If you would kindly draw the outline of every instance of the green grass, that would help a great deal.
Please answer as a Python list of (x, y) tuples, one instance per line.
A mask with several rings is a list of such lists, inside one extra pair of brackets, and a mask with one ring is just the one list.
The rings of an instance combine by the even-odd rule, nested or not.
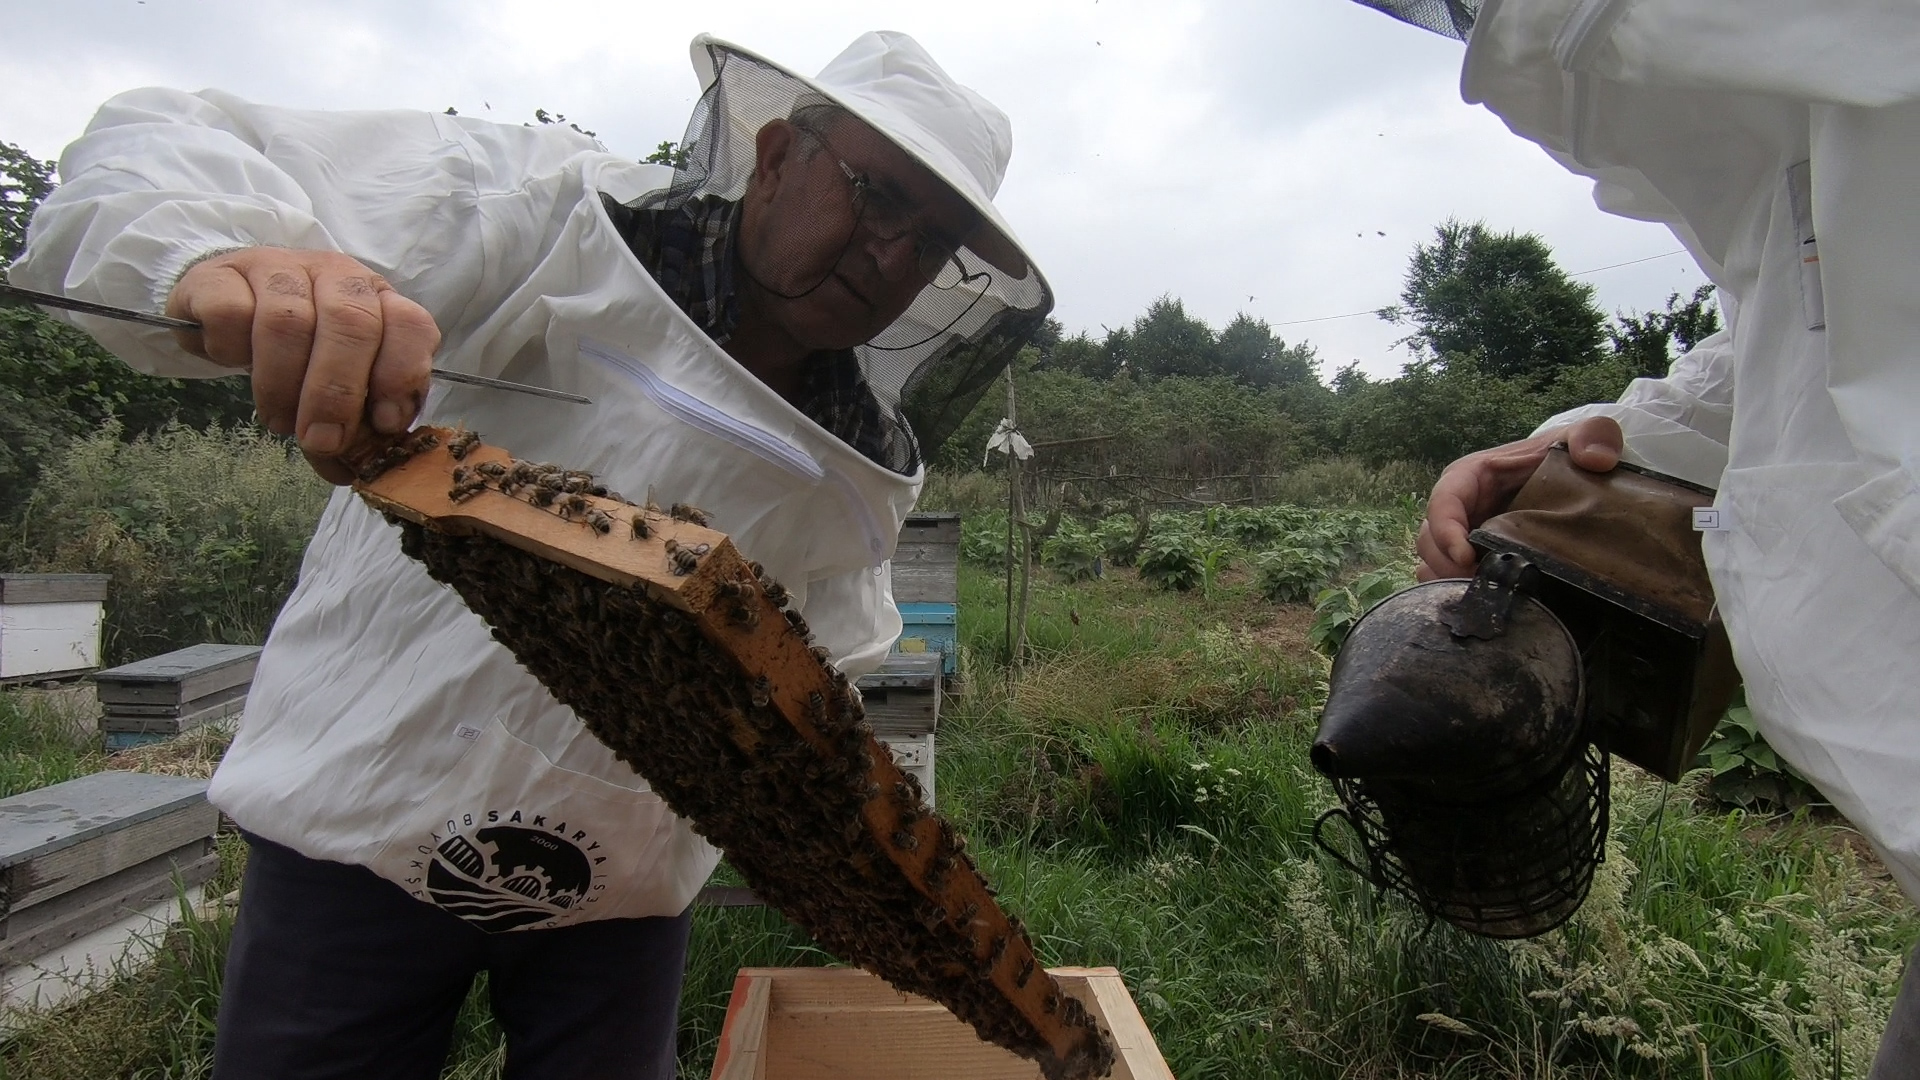
[[(1587, 905), (1566, 928), (1526, 943), (1495, 943), (1432, 925), (1402, 902), (1380, 898), (1310, 843), (1311, 824), (1334, 798), (1305, 760), (1328, 664), (1304, 644), (1310, 609), (1264, 602), (1249, 568), (1230, 571), (1209, 592), (1162, 592), (1123, 570), (1077, 585), (1036, 576), (1029, 631), (1034, 653), (1011, 677), (1001, 664), (1004, 585), (985, 571), (963, 565), (960, 637), (967, 693), (943, 713), (938, 760), (941, 809), (959, 825), (1006, 906), (1024, 918), (1046, 963), (1118, 966), (1179, 1078), (1701, 1077), (1703, 1059), (1715, 1080), (1863, 1076), (1919, 919), (1842, 823), (1813, 816), (1761, 818), (1710, 801), (1702, 773), (1670, 788), (1618, 765), (1611, 850)], [(184, 930), (186, 944), (82, 1006), (43, 1019), (0, 1054), (0, 1076), (197, 1076), (205, 1071), (225, 928), (218, 920)], [(697, 910), (680, 1024), (682, 1077), (705, 1078), (737, 968), (831, 962), (775, 913), (757, 909)], [(501, 1042), (478, 987), (463, 1016), (448, 1077), (497, 1077)], [(0, 698), (0, 762), (46, 755), (54, 774), (98, 761), (8, 714)]]

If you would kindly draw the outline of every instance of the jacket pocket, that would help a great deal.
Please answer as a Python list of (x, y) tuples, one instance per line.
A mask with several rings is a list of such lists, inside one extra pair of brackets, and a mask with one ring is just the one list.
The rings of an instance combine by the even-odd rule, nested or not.
[(702, 879), (711, 865), (681, 869), (668, 856), (681, 825), (656, 793), (629, 788), (558, 767), (536, 747), (515, 737), (498, 717), (480, 728), (464, 727), (459, 734), (475, 742), (412, 813), (399, 822), (370, 867), (417, 898), (440, 907), (489, 932), (551, 927), (598, 918), (675, 914), (685, 905), (646, 899), (662, 894), (655, 876), (682, 869)]

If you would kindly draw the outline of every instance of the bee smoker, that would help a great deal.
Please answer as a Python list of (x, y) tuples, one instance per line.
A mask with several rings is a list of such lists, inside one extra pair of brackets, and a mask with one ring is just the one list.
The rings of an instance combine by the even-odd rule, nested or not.
[(1316, 822), (1315, 840), (1346, 863), (1321, 834), (1330, 818), (1343, 817), (1358, 837), (1365, 867), (1353, 866), (1378, 888), (1404, 894), (1432, 917), (1491, 938), (1529, 938), (1558, 926), (1579, 909), (1605, 851), (1610, 756), (1615, 753), (1671, 782), (1680, 778), (1712, 731), (1738, 682), (1693, 523), (1695, 509), (1711, 504), (1713, 491), (1627, 464), (1603, 475), (1578, 469), (1561, 446), (1554, 449), (1504, 512), (1470, 534), (1483, 559), (1474, 578), (1426, 582), (1386, 598), (1355, 624), (1337, 658), (1311, 761), (1333, 783), (1342, 804)]

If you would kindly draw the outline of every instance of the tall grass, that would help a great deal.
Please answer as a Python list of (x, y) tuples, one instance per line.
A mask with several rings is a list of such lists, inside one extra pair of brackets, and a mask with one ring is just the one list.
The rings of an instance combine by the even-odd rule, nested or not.
[(295, 580), (304, 549), (330, 490), (286, 444), (253, 428), (195, 430), (176, 426), (123, 443), (114, 423), (71, 444), (45, 468), (19, 522), (0, 545), (0, 558), (11, 570), (110, 573), (105, 649), (109, 663), (123, 663), (202, 641), (260, 643)]
[[(1022, 912), (1048, 962), (1120, 966), (1178, 1077), (1426, 1077), (1862, 1077), (1891, 1003), (1904, 950), (1920, 927), (1910, 906), (1849, 840), (1843, 822), (1755, 818), (1707, 799), (1703, 773), (1671, 788), (1618, 764), (1611, 844), (1588, 903), (1567, 927), (1526, 943), (1488, 942), (1427, 921), (1403, 901), (1381, 898), (1311, 844), (1312, 823), (1333, 797), (1306, 762), (1314, 708), (1324, 693), (1324, 663), (1294, 652), (1264, 653), (1255, 620), (1270, 613), (1245, 584), (1174, 601), (1134, 580), (1035, 588), (1034, 604), (1045, 647), (1009, 682), (993, 664), (1001, 631), (992, 579), (963, 568), (962, 630), (977, 693), (943, 717), (940, 762), (943, 810), (958, 819), (1010, 907)], [(1154, 647), (1139, 649), (1141, 626), (1153, 626)]]
[[(1206, 592), (1164, 593), (1125, 571), (1079, 584), (1037, 579), (1031, 596), (1033, 656), (1011, 674), (999, 662), (1002, 585), (985, 570), (963, 565), (960, 637), (968, 692), (943, 710), (938, 756), (940, 807), (961, 829), (1007, 907), (1023, 916), (1045, 963), (1118, 966), (1176, 1076), (1186, 1079), (1707, 1077), (1731, 1080), (1864, 1076), (1919, 918), (1842, 822), (1812, 815), (1767, 819), (1714, 804), (1699, 773), (1672, 787), (1617, 764), (1610, 846), (1588, 902), (1566, 927), (1528, 942), (1496, 943), (1432, 924), (1405, 902), (1380, 896), (1312, 843), (1313, 822), (1334, 800), (1306, 760), (1328, 664), (1303, 643), (1308, 609), (1261, 600), (1254, 575), (1242, 572)], [(185, 944), (81, 1006), (41, 1019), (0, 1054), (0, 1076), (199, 1076), (205, 1071), (225, 928), (219, 916), (186, 929)], [(757, 909), (696, 910), (680, 1026), (680, 1076), (706, 1077), (735, 971), (742, 966), (819, 964), (830, 960), (774, 912)], [(501, 1074), (502, 1039), (477, 986), (463, 1014), (447, 1076), (477, 1080)]]

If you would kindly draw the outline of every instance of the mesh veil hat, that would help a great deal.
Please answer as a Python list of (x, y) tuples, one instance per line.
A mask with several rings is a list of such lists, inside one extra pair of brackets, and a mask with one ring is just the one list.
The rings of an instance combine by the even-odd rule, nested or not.
[(977, 211), (981, 219), (955, 253), (964, 275), (956, 286), (925, 286), (898, 319), (852, 350), (876, 408), (881, 439), (862, 437), (861, 453), (885, 468), (909, 476), (958, 429), (979, 399), (1044, 321), (1053, 304), (1052, 290), (992, 203), (1011, 155), (1011, 125), (1004, 113), (973, 91), (957, 84), (906, 34), (878, 32), (862, 35), (814, 78), (805, 77), (754, 53), (706, 34), (695, 38), (690, 49), (702, 89), (675, 160), (673, 182), (626, 205), (634, 214), (661, 214), (711, 201), (743, 199), (755, 175), (757, 133), (767, 124), (813, 106), (832, 106), (865, 123), (936, 177)]
[[(863, 34), (810, 79), (762, 55), (705, 33), (696, 37), (689, 50), (704, 92), (720, 75), (716, 53), (733, 53), (786, 74), (801, 91), (782, 113), (817, 97), (846, 109), (900, 147), (963, 198), (982, 216), (981, 226), (966, 240), (966, 246), (1000, 271), (1024, 277), (1031, 263), (1013, 232), (992, 202), (1004, 177), (1012, 149), (1011, 123), (1005, 113), (978, 93), (954, 81), (912, 37), (899, 32), (877, 31)], [(766, 112), (762, 101), (751, 116), (736, 114), (729, 119), (756, 132)]]

